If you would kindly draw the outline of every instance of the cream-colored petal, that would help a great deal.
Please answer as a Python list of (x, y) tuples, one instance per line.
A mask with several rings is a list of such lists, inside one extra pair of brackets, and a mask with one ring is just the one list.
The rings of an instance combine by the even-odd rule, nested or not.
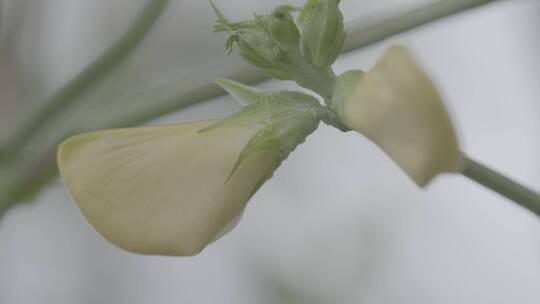
[(453, 125), (436, 88), (430, 79), (417, 65), (414, 60), (404, 48), (399, 46), (393, 46), (386, 51), (381, 59), (373, 69), (361, 75), (354, 91), (346, 101), (339, 104), (337, 109), (338, 115), (347, 126), (365, 135), (377, 144), (384, 151), (420, 186), (424, 186), (437, 174), (441, 172), (452, 172), (460, 170), (462, 159)]
[(198, 133), (214, 121), (205, 121), (188, 124), (113, 130), (84, 134), (70, 138), (59, 147), (58, 160), (61, 173), (68, 188), (84, 215), (93, 227), (114, 244), (129, 251), (145, 254), (180, 255), (193, 255), (199, 252), (242, 212), (255, 187), (271, 174), (278, 157), (270, 152), (260, 152), (247, 159), (227, 182), (228, 177), (241, 151), (247, 142), (258, 129), (257, 125), (229, 126)]

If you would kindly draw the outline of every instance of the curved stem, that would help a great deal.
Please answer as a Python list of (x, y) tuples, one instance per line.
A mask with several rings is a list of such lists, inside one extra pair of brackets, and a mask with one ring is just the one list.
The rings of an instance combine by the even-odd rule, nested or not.
[(464, 156), (465, 160), (465, 165), (462, 174), (467, 177), (492, 190), (506, 197), (532, 212), (539, 216), (540, 216), (540, 194), (487, 167), (481, 164), (476, 161)]
[(28, 118), (20, 127), (0, 149), (0, 159), (11, 158), (15, 156), (31, 138), (35, 132), (55, 117), (57, 113), (76, 102), (78, 97), (121, 62), (121, 60), (125, 58), (129, 55), (145, 36), (155, 23), (169, 0), (150, 0), (141, 14), (134, 22), (126, 33), (106, 51), (91, 64), (70, 81), (66, 85), (42, 102), (43, 107)]

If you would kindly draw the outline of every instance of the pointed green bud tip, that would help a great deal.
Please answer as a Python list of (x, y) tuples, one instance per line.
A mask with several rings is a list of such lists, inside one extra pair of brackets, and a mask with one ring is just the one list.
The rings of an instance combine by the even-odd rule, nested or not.
[(319, 68), (327, 67), (334, 63), (334, 62), (342, 50), (345, 42), (346, 34), (342, 14), (338, 7), (339, 1), (333, 0), (309, 0), (305, 5), (299, 16), (299, 22), (301, 26), (301, 41), (302, 51), (306, 59), (314, 65)]
[(460, 171), (462, 167), (462, 156), (459, 149), (458, 140), (451, 119), (435, 86), (429, 77), (425, 74), (405, 48), (398, 46), (391, 46), (369, 72), (352, 71), (346, 72), (338, 77), (332, 103), (338, 119), (348, 127), (361, 133), (370, 139), (395, 161), (419, 186), (425, 186), (439, 173)]
[(214, 82), (222, 88), (228, 93), (236, 99), (245, 105), (253, 104), (262, 99), (265, 94), (264, 92), (235, 81), (227, 79), (216, 79)]

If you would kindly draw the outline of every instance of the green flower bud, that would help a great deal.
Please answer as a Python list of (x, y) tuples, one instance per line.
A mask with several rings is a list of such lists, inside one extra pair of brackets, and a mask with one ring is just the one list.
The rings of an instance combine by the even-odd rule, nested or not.
[(343, 17), (338, 7), (339, 1), (333, 0), (309, 0), (304, 7), (299, 17), (299, 22), (302, 28), (301, 39), (302, 50), (306, 59), (316, 67), (321, 68), (330, 66), (336, 59), (341, 52), (345, 42), (346, 32), (344, 29)]
[(393, 46), (387, 50), (377, 64), (369, 72), (349, 71), (339, 76), (333, 98), (333, 106), (339, 120), (349, 128), (361, 133), (373, 141), (399, 165), (419, 186), (426, 186), (438, 173), (461, 171), (462, 159), (453, 125), (440, 96), (432, 81), (418, 66), (410, 55), (403, 47)]
[(291, 74), (286, 68), (285, 60), (287, 51), (291, 50), (294, 45), (294, 30), (297, 27), (292, 22), (293, 29), (288, 21), (290, 17), (290, 8), (286, 6), (280, 7), (270, 15), (255, 16), (254, 20), (245, 21), (232, 23), (227, 20), (212, 3), (217, 19), (214, 29), (217, 32), (225, 31), (229, 33), (229, 37), (226, 44), (227, 51), (230, 52), (235, 42), (238, 44), (239, 53), (244, 60), (262, 69), (276, 79), (285, 80), (292, 80)]
[(294, 8), (290, 6), (280, 6), (273, 11), (270, 17), (270, 32), (274, 41), (280, 49), (285, 51), (289, 51), (294, 48), (299, 48), (300, 34), (291, 14)]
[[(224, 31), (230, 33), (225, 47), (229, 53), (232, 49), (233, 44), (237, 43), (240, 55), (248, 62), (260, 68), (273, 77), (282, 80), (294, 80), (298, 85), (316, 92), (327, 101), (331, 96), (334, 83), (336, 77), (330, 65), (336, 58), (342, 47), (332, 42), (336, 52), (329, 59), (324, 56), (328, 62), (319, 64), (319, 57), (314, 58), (315, 62), (323, 67), (316, 66), (303, 55), (300, 45), (300, 35), (291, 13), (299, 9), (289, 6), (281, 6), (277, 8), (269, 15), (256, 16), (253, 20), (238, 22), (229, 22), (214, 5), (217, 20), (214, 30), (219, 32)], [(305, 30), (311, 29), (318, 31), (315, 27), (314, 19), (318, 18), (317, 13), (325, 8), (319, 9), (316, 1), (312, 9), (304, 9), (306, 25)], [(331, 49), (330, 48), (316, 50), (316, 57)], [(334, 0), (335, 13), (340, 17), (342, 29), (342, 19)], [(345, 33), (341, 33), (344, 38)], [(310, 8), (309, 3), (306, 7)]]
[(268, 20), (262, 16), (258, 16), (255, 21), (253, 28), (242, 29), (237, 32), (239, 52), (243, 59), (252, 64), (262, 69), (276, 79), (284, 80), (288, 80), (292, 79), (288, 70), (280, 65), (280, 61), (284, 56), (283, 51), (278, 48), (271, 36), (265, 29)]
[(184, 124), (111, 130), (83, 134), (68, 139), (58, 148), (58, 162), (60, 171), (66, 185), (82, 213), (93, 227), (112, 243), (128, 251), (145, 254), (176, 255), (194, 255), (230, 230), (238, 223), (247, 202), (262, 184), (271, 177), (274, 171), (293, 149), (315, 130), (320, 120), (320, 106), (315, 98), (301, 92), (266, 92), (259, 98), (252, 98), (253, 94), (236, 94), (251, 100), (242, 111), (220, 121), (202, 121)]

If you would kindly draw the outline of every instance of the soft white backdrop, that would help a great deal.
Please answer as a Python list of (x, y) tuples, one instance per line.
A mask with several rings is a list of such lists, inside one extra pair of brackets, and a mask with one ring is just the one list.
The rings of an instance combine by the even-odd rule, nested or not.
[[(181, 258), (140, 256), (127, 253), (110, 245), (86, 224), (59, 181), (42, 193), (35, 204), (18, 206), (10, 211), (0, 224), (0, 303), (21, 304), (48, 303), (402, 303), (540, 303), (540, 221), (534, 216), (460, 176), (440, 176), (425, 190), (417, 189), (393, 163), (367, 140), (354, 133), (344, 134), (322, 125), (284, 164), (253, 198), (239, 227), (197, 257)], [(395, 41), (407, 44), (440, 86), (459, 129), (464, 151), (536, 189), (540, 189), (540, 106), (538, 102), (540, 95), (540, 2), (533, 0), (500, 2), (428, 25), (365, 49), (341, 56), (335, 66), (338, 73), (350, 69), (368, 69), (390, 42)], [(152, 123), (167, 123), (223, 116), (239, 109), (239, 105), (226, 96), (165, 117)], [(269, 81), (260, 86), (267, 88), (283, 87), (283, 83)], [(189, 41), (185, 30), (180, 29), (178, 39)], [(206, 17), (208, 8), (201, 4), (198, 8)], [(172, 68), (160, 75), (172, 78)], [(353, 2), (344, 0), (345, 9)], [(174, 53), (164, 60), (174, 60)], [(52, 79), (60, 83), (63, 76)]]

